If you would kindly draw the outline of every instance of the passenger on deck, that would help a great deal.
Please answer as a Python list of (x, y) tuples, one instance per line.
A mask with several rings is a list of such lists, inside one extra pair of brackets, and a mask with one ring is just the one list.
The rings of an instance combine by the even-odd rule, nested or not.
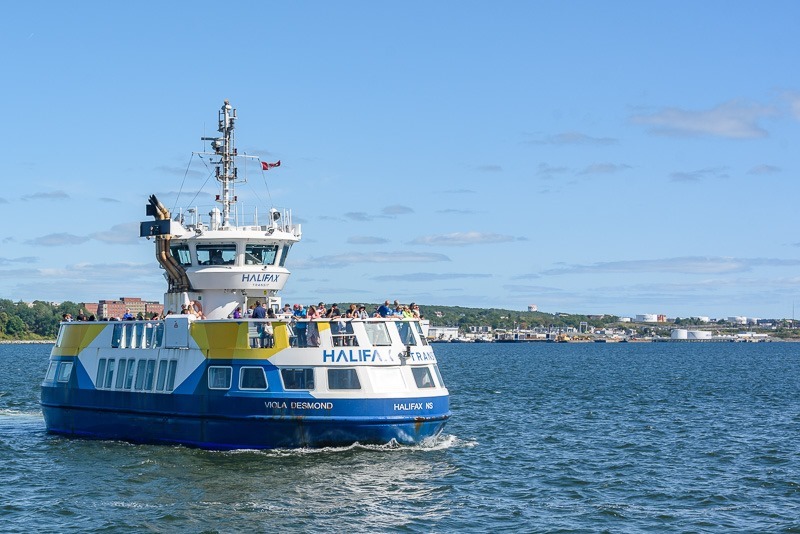
[(241, 307), (237, 307), (234, 311), (232, 315), (233, 319), (240, 319), (242, 318)]
[(205, 319), (205, 318), (202, 305), (199, 301), (195, 300), (190, 303), (193, 307), (195, 311), (195, 315), (200, 319)]
[(307, 347), (307, 322), (304, 321), (307, 316), (306, 312), (299, 304), (295, 304), (293, 308), (294, 330), (298, 348), (299, 347)]
[(252, 316), (253, 319), (262, 319), (266, 318), (266, 312), (265, 308), (261, 305), (260, 301), (256, 301), (255, 306), (253, 309)]
[(391, 308), (389, 300), (386, 300), (383, 305), (380, 306), (377, 310), (377, 316), (384, 318), (391, 316), (393, 313)]
[(125, 312), (122, 317), (122, 320), (134, 320), (134, 317), (130, 310), (131, 309), (126, 308)]
[(369, 315), (366, 311), (366, 307), (362, 304), (355, 313), (353, 318), (362, 319), (368, 319)]

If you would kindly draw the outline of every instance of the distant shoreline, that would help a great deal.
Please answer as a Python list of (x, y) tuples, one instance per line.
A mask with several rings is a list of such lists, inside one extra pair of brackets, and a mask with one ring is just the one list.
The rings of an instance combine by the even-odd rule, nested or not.
[(51, 340), (0, 340), (0, 344), (55, 344), (55, 339)]

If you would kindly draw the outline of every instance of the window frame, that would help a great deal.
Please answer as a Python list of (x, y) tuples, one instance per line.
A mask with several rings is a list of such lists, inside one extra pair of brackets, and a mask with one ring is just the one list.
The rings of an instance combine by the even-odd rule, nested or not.
[[(360, 379), (356, 368), (342, 367), (332, 367), (327, 369), (328, 389), (332, 391), (354, 391), (363, 389), (360, 383)], [(355, 387), (350, 386), (342, 387), (337, 387), (343, 382), (352, 383), (353, 378), (355, 381)], [(341, 373), (346, 371), (348, 376), (332, 379), (332, 375)]]
[[(265, 370), (262, 366), (241, 366), (239, 369), (239, 377), (238, 386), (239, 390), (246, 391), (266, 391), (269, 389), (269, 385)], [(242, 384), (244, 384), (245, 371), (256, 371), (256, 370), (260, 371), (263, 378), (264, 387), (246, 387)]]
[[(314, 391), (316, 386), (315, 379), (314, 367), (292, 367), (290, 368), (280, 368), (280, 375), (284, 391)], [(303, 372), (301, 379), (299, 381), (303, 387), (289, 387), (287, 384), (287, 374), (291, 373), (295, 374), (301, 371)], [(308, 379), (310, 375), (310, 386)], [(291, 386), (294, 386), (294, 382), (292, 382)]]
[[(209, 390), (225, 391), (230, 390), (232, 384), (232, 380), (233, 370), (232, 366), (209, 366), (207, 372), (207, 386)], [(217, 371), (227, 371), (227, 387), (216, 386), (212, 386), (212, 371), (216, 378)]]
[(70, 361), (63, 361), (59, 363), (59, 367), (56, 380), (58, 382), (64, 383), (69, 381), (73, 369), (74, 363)]
[[(428, 366), (415, 366), (411, 368), (412, 375), (417, 388), (420, 389), (426, 389), (435, 388), (436, 384), (434, 380), (433, 374)], [(426, 377), (430, 383), (429, 385), (424, 385)]]

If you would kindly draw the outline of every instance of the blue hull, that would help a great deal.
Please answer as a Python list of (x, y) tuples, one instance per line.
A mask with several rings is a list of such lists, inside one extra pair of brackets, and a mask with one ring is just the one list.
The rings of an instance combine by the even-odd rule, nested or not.
[[(288, 409), (268, 409), (265, 404), (291, 404), (293, 399), (286, 397), (251, 396), (245, 397), (179, 395), (162, 395), (76, 390), (42, 387), (42, 407), (47, 429), (51, 433), (87, 438), (120, 440), (147, 443), (180, 444), (209, 449), (257, 449), (344, 446), (358, 442), (362, 444), (384, 444), (394, 440), (401, 444), (417, 444), (441, 433), (450, 415), (447, 397), (413, 399), (420, 404), (431, 404), (431, 410), (410, 410), (401, 416), (390, 414), (392, 404), (407, 403), (409, 399), (336, 400), (336, 410), (307, 410), (302, 413)], [(308, 398), (294, 398), (295, 402), (305, 402)]]

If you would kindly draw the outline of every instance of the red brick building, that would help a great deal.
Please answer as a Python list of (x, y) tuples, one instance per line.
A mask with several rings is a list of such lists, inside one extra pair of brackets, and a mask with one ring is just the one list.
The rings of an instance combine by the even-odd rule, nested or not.
[(113, 318), (121, 318), (125, 313), (127, 308), (137, 318), (140, 313), (143, 318), (150, 318), (154, 313), (160, 315), (163, 313), (163, 304), (152, 301), (144, 301), (140, 298), (132, 297), (122, 297), (118, 300), (101, 300), (97, 303), (82, 303), (87, 314), (94, 314), (98, 320)]

